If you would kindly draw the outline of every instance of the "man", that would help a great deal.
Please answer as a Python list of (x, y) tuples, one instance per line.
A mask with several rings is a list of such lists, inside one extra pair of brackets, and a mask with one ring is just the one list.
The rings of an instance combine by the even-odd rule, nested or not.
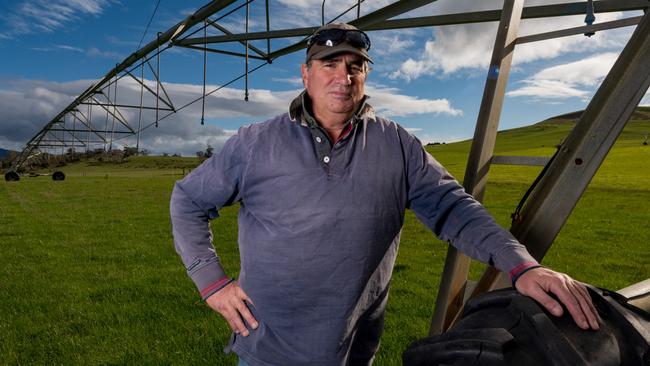
[[(509, 233), (498, 226), (486, 211), (425, 151), (419, 141), (394, 122), (375, 115), (363, 91), (368, 71), (370, 41), (366, 34), (347, 24), (332, 24), (320, 28), (309, 40), (305, 64), (300, 67), (305, 91), (291, 103), (289, 112), (268, 121), (243, 127), (229, 139), (221, 151), (176, 184), (171, 198), (171, 216), (176, 247), (206, 303), (224, 317), (234, 332), (229, 348), (238, 354), (242, 365), (370, 365), (379, 345), (390, 280), (406, 208), (412, 209), (420, 220), (437, 235), (469, 255), (510, 274), (517, 290), (538, 300), (554, 314), (561, 315), (563, 307), (547, 293), (552, 293), (565, 305), (581, 329), (598, 329), (598, 318), (584, 285), (566, 276), (541, 267)], [(241, 271), (237, 282), (226, 276), (212, 248), (208, 220), (217, 217), (219, 208), (240, 202), (238, 221)]]

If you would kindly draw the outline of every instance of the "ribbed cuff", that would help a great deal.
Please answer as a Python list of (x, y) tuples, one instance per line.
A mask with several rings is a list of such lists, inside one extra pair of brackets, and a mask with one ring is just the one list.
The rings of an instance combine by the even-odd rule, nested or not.
[(530, 262), (522, 263), (510, 271), (510, 276), (513, 287), (515, 286), (516, 282), (521, 276), (522, 275), (530, 270), (537, 268), (542, 267), (538, 262), (534, 261)]
[(207, 259), (199, 259), (195, 261), (188, 271), (188, 274), (201, 294), (201, 298), (205, 299), (229, 283), (223, 280), (225, 279), (229, 279), (222, 267), (217, 257), (217, 256)]
[(224, 277), (220, 279), (211, 284), (207, 287), (200, 291), (201, 297), (204, 301), (205, 300), (212, 295), (230, 283), (234, 281), (232, 278), (226, 277)]

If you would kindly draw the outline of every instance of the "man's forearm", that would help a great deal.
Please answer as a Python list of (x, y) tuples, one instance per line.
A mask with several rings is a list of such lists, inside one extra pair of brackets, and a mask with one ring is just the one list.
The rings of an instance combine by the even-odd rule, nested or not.
[(198, 207), (177, 183), (172, 193), (170, 205), (170, 213), (175, 247), (185, 266), (189, 275), (199, 290), (203, 299), (208, 297), (228, 284), (231, 280), (225, 273), (214, 250), (208, 219), (208, 214)]

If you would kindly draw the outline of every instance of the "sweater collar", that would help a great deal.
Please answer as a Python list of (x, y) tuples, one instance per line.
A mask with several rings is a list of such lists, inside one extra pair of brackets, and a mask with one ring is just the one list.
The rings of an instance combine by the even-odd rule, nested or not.
[[(289, 110), (289, 116), (291, 121), (298, 122), (305, 127), (318, 126), (318, 124), (312, 114), (312, 103), (310, 98), (305, 89), (290, 103)], [(374, 120), (375, 116), (374, 108), (370, 104), (366, 103), (370, 96), (364, 95), (361, 105), (355, 115), (353, 116), (352, 121), (355, 122), (366, 118)]]

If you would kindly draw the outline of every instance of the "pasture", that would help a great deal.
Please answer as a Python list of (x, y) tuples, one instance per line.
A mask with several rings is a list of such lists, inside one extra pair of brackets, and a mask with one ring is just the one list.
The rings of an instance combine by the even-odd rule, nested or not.
[[(77, 364), (234, 365), (237, 357), (224, 355), (222, 351), (230, 336), (226, 324), (202, 303), (173, 248), (168, 213), (168, 201), (174, 181), (197, 162), (194, 158), (136, 157), (123, 164), (83, 162), (61, 169), (68, 175), (64, 182), (55, 182), (47, 177), (23, 177), (20, 182), (0, 182), (0, 364)], [(650, 277), (650, 146), (641, 144), (650, 127), (646, 112), (635, 115), (590, 186), (544, 260), (544, 264), (599, 287), (617, 289)], [(447, 246), (439, 241), (408, 212), (404, 226), (400, 250), (392, 281), (385, 331), (376, 365), (401, 365), (401, 354), (410, 342), (427, 334)], [(511, 213), (541, 167), (492, 166), (485, 201), (486, 206), (503, 226), (508, 227)], [(570, 128), (570, 121), (557, 119), (532, 126), (500, 133), (496, 148), (498, 154), (550, 156)], [(217, 249), (229, 275), (236, 276), (238, 269), (236, 207), (229, 207), (212, 224)], [(429, 146), (428, 150), (458, 178), (462, 180), (469, 141), (452, 144)], [(472, 276), (477, 277), (483, 265), (472, 266)]]

